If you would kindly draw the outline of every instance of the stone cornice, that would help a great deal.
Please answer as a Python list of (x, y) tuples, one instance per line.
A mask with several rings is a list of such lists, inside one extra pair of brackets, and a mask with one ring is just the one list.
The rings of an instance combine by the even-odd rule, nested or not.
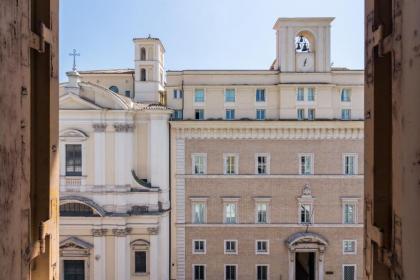
[(112, 232), (115, 236), (120, 237), (124, 237), (126, 236), (132, 232), (132, 228), (124, 228), (122, 229), (113, 229)]
[(107, 229), (92, 229), (92, 235), (95, 237), (100, 237), (105, 236), (108, 231)]
[(364, 126), (363, 121), (267, 121), (263, 122), (253, 121), (239, 121), (235, 122), (217, 121), (175, 121), (170, 123), (176, 134), (176, 138), (193, 139), (252, 139), (261, 140), (268, 139), (283, 140), (334, 140), (338, 139), (353, 140), (361, 140), (364, 136)]

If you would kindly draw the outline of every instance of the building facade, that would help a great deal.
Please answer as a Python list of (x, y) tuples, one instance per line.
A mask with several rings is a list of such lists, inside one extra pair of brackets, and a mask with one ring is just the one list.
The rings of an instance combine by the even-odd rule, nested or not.
[(352, 280), (362, 278), (363, 215), (363, 71), (330, 67), (330, 24), (333, 18), (279, 18), (274, 27), (277, 36), (276, 59), (269, 70), (200, 70), (164, 71), (164, 48), (160, 40), (153, 38), (135, 38), (135, 69), (69, 72), (69, 82), (62, 85), (60, 91), (61, 210), (60, 249), (63, 280), (70, 271), (80, 279), (260, 279), (339, 279)]

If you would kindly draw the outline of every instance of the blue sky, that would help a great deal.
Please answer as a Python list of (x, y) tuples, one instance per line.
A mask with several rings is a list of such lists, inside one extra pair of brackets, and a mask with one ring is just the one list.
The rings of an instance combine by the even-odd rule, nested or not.
[(120, 68), (133, 68), (133, 37), (144, 37), (150, 34), (161, 39), (166, 49), (166, 70), (197, 69), (268, 69), (275, 57), (275, 33), (272, 27), (278, 17), (308, 17), (329, 16), (337, 18), (332, 22), (332, 60), (335, 66), (342, 66), (358, 69), (363, 68), (364, 10), (364, 0), (188, 0), (60, 0), (60, 81), (66, 80), (65, 73), (72, 68), (72, 58), (68, 55), (75, 47), (81, 55), (77, 60), (78, 70)]

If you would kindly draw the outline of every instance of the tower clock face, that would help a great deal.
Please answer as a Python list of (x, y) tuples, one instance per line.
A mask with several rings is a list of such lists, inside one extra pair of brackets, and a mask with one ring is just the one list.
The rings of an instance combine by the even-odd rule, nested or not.
[(296, 65), (297, 71), (302, 72), (314, 72), (314, 60), (313, 53), (296, 53), (297, 57), (296, 61)]

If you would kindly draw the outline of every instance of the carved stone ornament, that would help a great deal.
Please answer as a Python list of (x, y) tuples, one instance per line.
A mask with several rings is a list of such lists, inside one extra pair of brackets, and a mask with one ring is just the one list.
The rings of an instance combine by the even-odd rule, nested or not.
[(102, 123), (96, 123), (92, 125), (95, 132), (105, 132), (107, 125), (108, 124)]
[(132, 229), (133, 228), (126, 228), (122, 229), (113, 229), (112, 231), (115, 236), (120, 237), (124, 237), (129, 234), (131, 233)]
[(152, 228), (147, 228), (148, 233), (151, 235), (157, 235), (159, 232), (159, 228), (157, 227), (150, 227)]
[(92, 235), (95, 237), (101, 237), (105, 235), (106, 235), (106, 234), (108, 230), (106, 229), (92, 229)]
[(302, 195), (305, 196), (311, 196), (311, 189), (309, 185), (307, 184), (305, 184), (302, 191)]
[(135, 126), (133, 125), (135, 124), (121, 123), (115, 123), (114, 126), (115, 131), (118, 132), (131, 132), (133, 131)]

